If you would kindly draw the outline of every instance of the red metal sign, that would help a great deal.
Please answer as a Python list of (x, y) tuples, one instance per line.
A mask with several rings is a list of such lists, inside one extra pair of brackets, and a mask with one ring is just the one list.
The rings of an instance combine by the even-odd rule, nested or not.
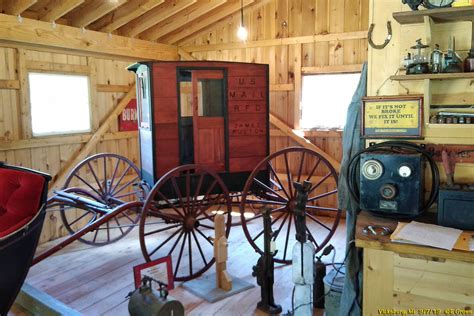
[(138, 125), (137, 121), (138, 117), (137, 110), (137, 106), (136, 99), (132, 99), (125, 108), (120, 115), (118, 119), (119, 121), (118, 120), (119, 131), (133, 131), (138, 130)]

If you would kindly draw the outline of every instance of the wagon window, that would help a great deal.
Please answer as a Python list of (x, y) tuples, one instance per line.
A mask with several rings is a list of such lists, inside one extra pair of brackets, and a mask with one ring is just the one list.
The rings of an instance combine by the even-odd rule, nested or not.
[(29, 82), (29, 86), (31, 113), (31, 120), (33, 136), (44, 136), (48, 135), (87, 132), (91, 130), (90, 113), (89, 76), (81, 75), (29, 72), (28, 76)]
[(222, 79), (201, 79), (198, 83), (198, 115), (208, 117), (222, 117), (223, 115), (224, 104), (223, 81)]
[(181, 117), (192, 117), (193, 115), (192, 102), (192, 83), (187, 81), (181, 81), (180, 84), (180, 113)]

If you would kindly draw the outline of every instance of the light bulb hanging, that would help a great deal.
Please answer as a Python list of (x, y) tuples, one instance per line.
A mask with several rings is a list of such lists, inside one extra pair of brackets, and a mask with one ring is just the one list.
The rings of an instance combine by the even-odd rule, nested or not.
[(241, 8), (240, 12), (241, 14), (241, 18), (240, 25), (237, 32), (237, 36), (240, 40), (245, 41), (247, 40), (248, 36), (248, 32), (244, 25), (243, 6), (243, 0), (241, 0)]

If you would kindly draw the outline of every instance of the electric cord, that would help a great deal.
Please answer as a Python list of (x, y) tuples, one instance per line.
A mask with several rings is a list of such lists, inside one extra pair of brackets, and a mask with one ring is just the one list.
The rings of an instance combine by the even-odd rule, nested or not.
[[(430, 196), (425, 203), (419, 210), (418, 214), (424, 213), (437, 200), (440, 181), (439, 171), (435, 161), (432, 157), (432, 153), (429, 152), (422, 147), (416, 144), (404, 141), (388, 141), (386, 142), (378, 143), (360, 151), (351, 158), (348, 165), (346, 177), (346, 184), (352, 198), (360, 205), (360, 192), (357, 184), (360, 177), (360, 171), (358, 167), (359, 166), (360, 156), (364, 153), (374, 152), (391, 153), (418, 153), (425, 157), (430, 166), (431, 175), (432, 179)], [(398, 214), (397, 215), (383, 214), (379, 212), (374, 212), (378, 216), (385, 217), (412, 218), (412, 215), (406, 216)]]

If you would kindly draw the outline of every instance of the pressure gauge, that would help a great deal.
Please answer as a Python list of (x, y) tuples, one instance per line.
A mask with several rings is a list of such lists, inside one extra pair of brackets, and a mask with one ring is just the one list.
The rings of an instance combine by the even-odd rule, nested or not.
[(406, 178), (410, 177), (413, 172), (411, 166), (405, 164), (401, 164), (398, 169), (398, 173), (402, 178)]
[(383, 166), (379, 161), (375, 160), (371, 159), (373, 160), (367, 160), (363, 165), (361, 169), (362, 175), (369, 180), (374, 180), (378, 179), (382, 176), (383, 172)]

